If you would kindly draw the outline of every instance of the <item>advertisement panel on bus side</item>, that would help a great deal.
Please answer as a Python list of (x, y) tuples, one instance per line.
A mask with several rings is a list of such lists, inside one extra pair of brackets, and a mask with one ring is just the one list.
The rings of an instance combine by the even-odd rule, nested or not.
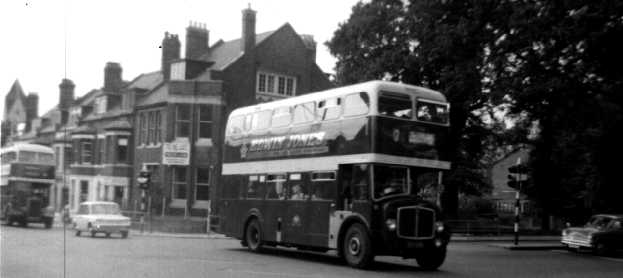
[(13, 163), (11, 166), (10, 176), (13, 177), (31, 178), (40, 179), (55, 179), (54, 166), (48, 165), (39, 165), (27, 164)]

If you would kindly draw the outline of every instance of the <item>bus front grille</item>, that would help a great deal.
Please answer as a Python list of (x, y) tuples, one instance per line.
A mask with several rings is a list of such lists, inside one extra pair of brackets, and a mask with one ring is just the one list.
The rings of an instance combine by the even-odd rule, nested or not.
[(408, 207), (402, 207), (398, 209), (397, 222), (397, 233), (399, 237), (410, 239), (429, 239), (434, 237), (435, 210), (418, 206), (410, 206)]
[(41, 214), (42, 200), (41, 200), (37, 198), (31, 198), (28, 203), (28, 216), (33, 217), (39, 217)]

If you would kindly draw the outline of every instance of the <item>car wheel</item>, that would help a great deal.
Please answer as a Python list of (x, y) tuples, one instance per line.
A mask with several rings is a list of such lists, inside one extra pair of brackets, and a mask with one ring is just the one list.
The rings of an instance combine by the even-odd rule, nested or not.
[(81, 231), (80, 230), (76, 230), (75, 234), (76, 236), (80, 236), (81, 235)]
[(128, 233), (130, 232), (126, 231), (121, 231), (121, 234), (122, 238), (127, 238), (128, 237)]
[(342, 256), (350, 266), (358, 268), (366, 268), (372, 262), (374, 258), (371, 241), (367, 232), (364, 226), (358, 223), (353, 223), (348, 229), (344, 237), (342, 244)]
[(111, 235), (111, 233), (107, 232), (106, 234), (105, 232), (105, 235), (108, 239)]
[(254, 252), (258, 252), (261, 251), (263, 243), (262, 240), (262, 233), (260, 225), (258, 219), (254, 219), (250, 221), (245, 230), (245, 238), (247, 245), (248, 249)]
[(597, 242), (593, 250), (594, 254), (601, 256), (603, 256), (608, 255), (610, 250), (608, 248), (606, 244), (602, 242)]

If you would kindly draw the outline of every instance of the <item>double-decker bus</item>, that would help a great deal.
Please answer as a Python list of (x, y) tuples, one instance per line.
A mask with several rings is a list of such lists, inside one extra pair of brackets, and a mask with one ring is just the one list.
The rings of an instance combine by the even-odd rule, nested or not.
[(361, 268), (367, 267), (376, 255), (392, 255), (415, 259), (423, 269), (436, 269), (444, 262), (450, 235), (443, 223), (439, 207), (435, 204), (433, 191), (441, 178), (441, 171), (449, 169), (450, 164), (445, 153), (445, 139), (449, 126), (449, 105), (441, 93), (421, 87), (382, 81), (373, 81), (236, 109), (230, 113), (226, 127), (221, 180), (214, 213), (218, 221), (217, 230), (226, 235), (240, 239), (242, 244), (253, 251), (259, 251), (265, 246), (285, 246), (317, 251), (335, 250), (351, 266)]
[(0, 150), (1, 164), (0, 191), (1, 217), (10, 225), (16, 223), (25, 227), (29, 223), (43, 223), (46, 228), (51, 228), (53, 223), (54, 210), (50, 205), (50, 189), (55, 180), (55, 165), (54, 152), (51, 148), (36, 144), (18, 143)]

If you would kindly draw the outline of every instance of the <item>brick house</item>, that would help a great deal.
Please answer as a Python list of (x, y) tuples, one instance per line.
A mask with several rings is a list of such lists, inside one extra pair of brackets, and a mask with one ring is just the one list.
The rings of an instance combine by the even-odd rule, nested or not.
[[(162, 43), (162, 61), (161, 70), (154, 74), (153, 82), (161, 82), (152, 90), (133, 90), (136, 97), (134, 126), (135, 142), (134, 172), (138, 173), (144, 166), (151, 174), (151, 185), (148, 198), (153, 214), (203, 216), (207, 214), (221, 167), (221, 142), (228, 112), (241, 106), (313, 92), (331, 87), (331, 83), (315, 62), (315, 43), (310, 36), (297, 34), (291, 26), (287, 23), (276, 30), (259, 34), (255, 33), (255, 11), (246, 8), (242, 13), (242, 38), (230, 41), (218, 41), (210, 47), (209, 32), (202, 24), (192, 24), (186, 29), (185, 58), (180, 58), (180, 42), (177, 35), (166, 33)], [(132, 195), (136, 201), (142, 195), (139, 188), (134, 185)]]

